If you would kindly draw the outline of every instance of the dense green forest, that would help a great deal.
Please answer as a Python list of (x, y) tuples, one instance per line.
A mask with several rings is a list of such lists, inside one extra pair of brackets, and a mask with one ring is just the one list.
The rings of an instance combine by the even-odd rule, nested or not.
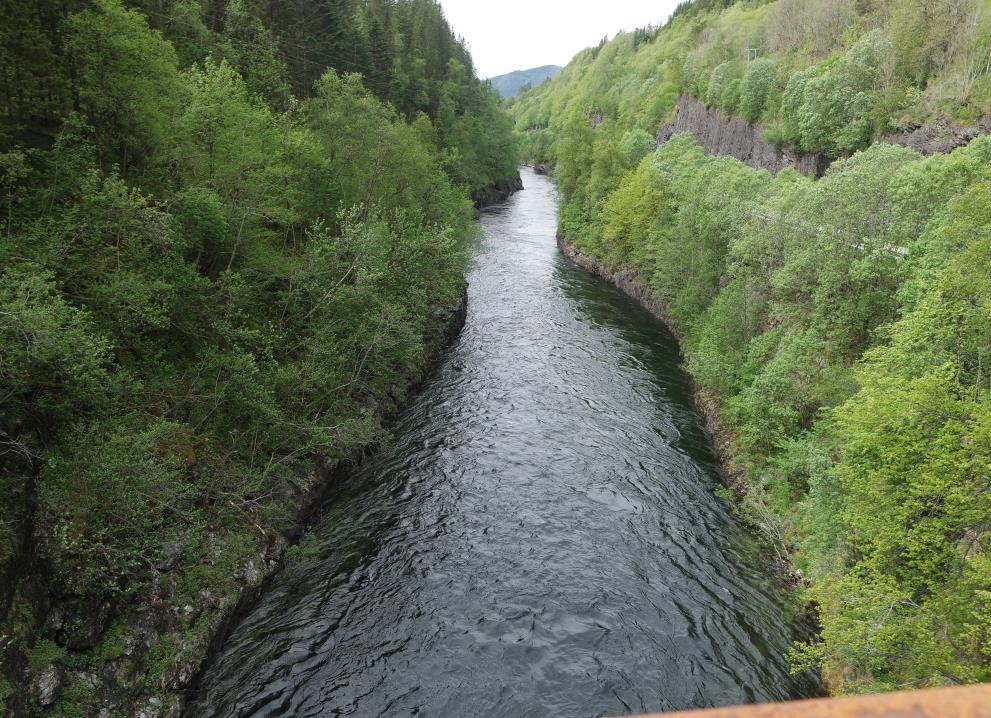
[[(882, 134), (919, 123), (965, 126), (991, 111), (991, 4), (984, 0), (782, 0), (700, 2), (683, 4), (664, 28), (627, 33), (579, 54), (559, 76), (517, 98), (512, 111), (531, 160), (551, 161), (561, 194), (559, 233), (608, 270), (634, 272), (666, 308), (703, 401), (714, 402), (731, 445), (733, 478), (743, 514), (790, 556), (809, 580), (805, 590), (820, 608), (822, 637), (793, 650), (795, 667), (822, 666), (831, 689), (842, 693), (991, 680), (991, 181), (991, 138), (982, 137), (951, 153), (924, 157), (904, 147), (872, 142)], [(683, 92), (759, 125), (770, 142), (823, 152), (837, 160), (818, 183), (788, 169), (775, 176), (728, 157), (707, 157), (691, 135), (677, 135), (658, 149), (654, 136)]]
[(132, 715), (171, 715), (221, 620), (245, 587), (257, 585), (284, 548), (298, 514), (330, 466), (385, 438), (382, 421), (404, 398), (424, 369), (462, 297), (468, 250), (475, 233), (471, 196), (518, 182), (512, 124), (495, 92), (476, 78), (469, 55), (433, 0), (143, 0), (48, 0), (41, 2), (4, 1), (0, 38), (0, 531), (0, 715)]

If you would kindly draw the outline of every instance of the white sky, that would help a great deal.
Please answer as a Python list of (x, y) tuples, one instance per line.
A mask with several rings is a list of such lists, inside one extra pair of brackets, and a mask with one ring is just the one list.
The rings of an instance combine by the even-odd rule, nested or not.
[(680, 0), (440, 0), (446, 15), (456, 34), (464, 37), (471, 51), (479, 76), (483, 78), (549, 64), (565, 66), (580, 49), (597, 44), (607, 33), (610, 37), (621, 31), (665, 22)]

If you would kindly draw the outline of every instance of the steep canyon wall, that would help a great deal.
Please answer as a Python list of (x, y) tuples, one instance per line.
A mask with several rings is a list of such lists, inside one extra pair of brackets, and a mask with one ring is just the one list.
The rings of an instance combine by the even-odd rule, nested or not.
[(738, 117), (728, 118), (719, 108), (708, 108), (699, 100), (688, 95), (682, 95), (677, 102), (674, 119), (660, 128), (657, 133), (658, 146), (663, 144), (675, 134), (686, 132), (692, 133), (708, 155), (731, 156), (756, 169), (765, 169), (775, 174), (789, 166), (805, 176), (821, 177), (830, 164), (830, 159), (818, 153), (800, 154), (786, 148), (779, 150), (765, 140), (759, 128)]
[[(821, 153), (800, 153), (791, 148), (778, 149), (764, 139), (760, 129), (739, 117), (727, 117), (719, 108), (707, 108), (703, 102), (689, 95), (682, 95), (677, 102), (674, 119), (659, 128), (656, 137), (659, 146), (675, 134), (689, 132), (694, 136), (708, 155), (731, 156), (756, 169), (764, 169), (776, 174), (787, 166), (807, 176), (818, 178), (825, 173), (833, 159)], [(946, 120), (929, 125), (918, 125), (906, 127), (898, 132), (884, 135), (877, 142), (907, 146), (924, 155), (947, 153), (968, 143), (977, 136), (991, 134), (991, 117), (985, 116), (970, 126), (958, 126)]]

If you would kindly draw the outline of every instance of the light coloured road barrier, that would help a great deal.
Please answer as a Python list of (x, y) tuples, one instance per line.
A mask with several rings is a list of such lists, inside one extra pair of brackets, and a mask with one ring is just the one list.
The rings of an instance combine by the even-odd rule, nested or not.
[(991, 684), (861, 696), (832, 698), (780, 703), (661, 714), (655, 714), (642, 718), (991, 718)]

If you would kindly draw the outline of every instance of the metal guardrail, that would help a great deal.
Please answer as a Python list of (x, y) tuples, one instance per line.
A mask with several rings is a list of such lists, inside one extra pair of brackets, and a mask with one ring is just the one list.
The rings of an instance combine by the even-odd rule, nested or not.
[(830, 698), (781, 703), (745, 706), (651, 715), (642, 718), (991, 718), (991, 685), (982, 685), (849, 697)]

